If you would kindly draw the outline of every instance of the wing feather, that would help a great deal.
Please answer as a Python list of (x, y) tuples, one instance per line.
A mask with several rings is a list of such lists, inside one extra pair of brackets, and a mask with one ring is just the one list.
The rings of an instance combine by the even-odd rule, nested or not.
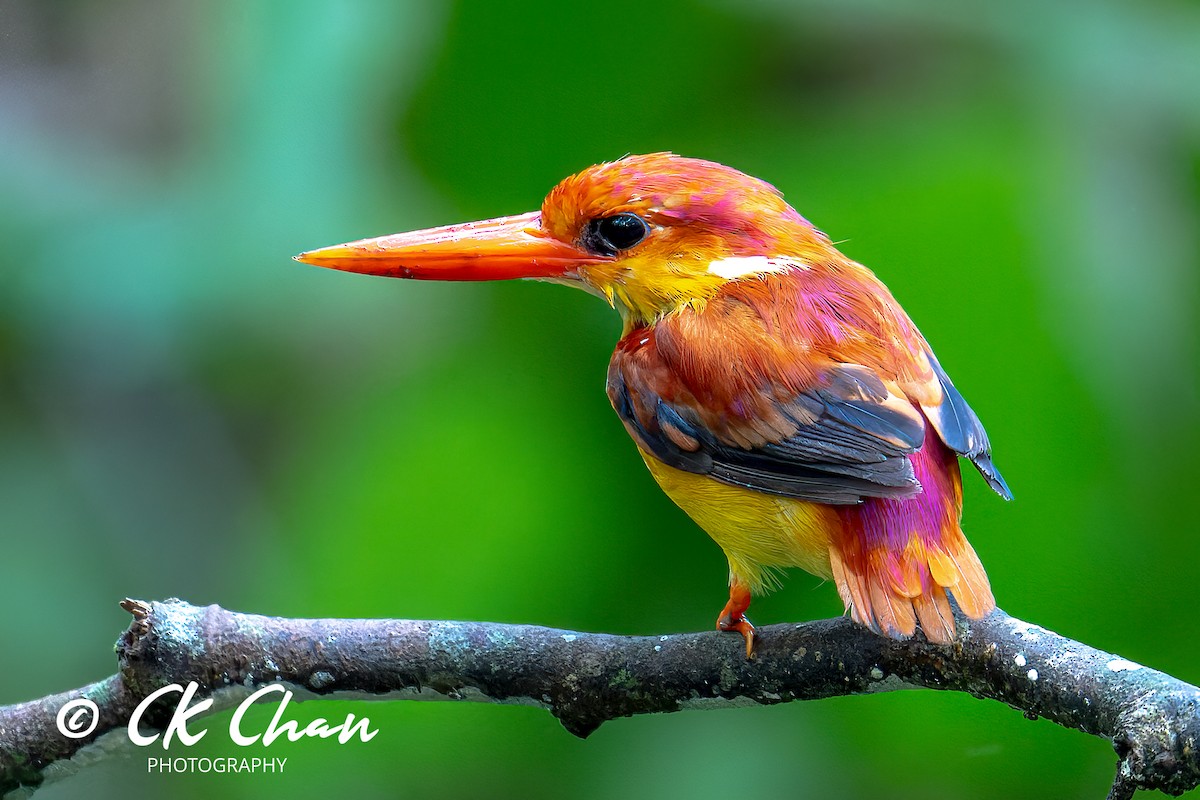
[(990, 461), (988, 439), (977, 417), (954, 387), (920, 335), (880, 283), (853, 294), (844, 283), (818, 283), (833, 279), (802, 271), (731, 283), (703, 307), (683, 309), (652, 326), (630, 330), (618, 345), (609, 368), (608, 389), (613, 406), (639, 445), (667, 465), (738, 486), (821, 503), (854, 504), (871, 497), (896, 498), (916, 495), (921, 489), (908, 456), (923, 447), (927, 421), (950, 449), (970, 459), (997, 493), (1010, 498), (1006, 484)]
[(1013, 496), (1006, 482), (991, 460), (989, 439), (978, 417), (955, 387), (945, 371), (931, 351), (926, 350), (925, 354), (933, 371), (940, 393), (939, 402), (921, 403), (922, 410), (944, 443), (953, 451), (969, 459), (994, 491), (1006, 500), (1011, 500)]
[(682, 391), (674, 375), (655, 359), (653, 349), (643, 346), (636, 351), (618, 350), (609, 371), (609, 391), (614, 407), (638, 443), (665, 464), (690, 472), (707, 474), (723, 482), (770, 493), (831, 504), (858, 503), (865, 497), (905, 497), (921, 490), (907, 456), (921, 446), (925, 429), (919, 412), (906, 402), (909, 413), (904, 415), (899, 404), (887, 405), (895, 397), (888, 392), (875, 402), (838, 395), (840, 367), (831, 368), (827, 386), (802, 393), (803, 397), (791, 398), (787, 405), (799, 405), (807, 413), (800, 415), (787, 414), (786, 406), (775, 405), (783, 429), (762, 423), (762, 418), (741, 420), (726, 414), (723, 431), (706, 425), (693, 397)]

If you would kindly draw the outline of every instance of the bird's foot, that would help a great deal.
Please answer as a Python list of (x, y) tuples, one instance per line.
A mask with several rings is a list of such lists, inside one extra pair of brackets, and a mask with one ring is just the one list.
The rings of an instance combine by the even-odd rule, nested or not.
[(755, 628), (746, 617), (740, 614), (734, 615), (726, 611), (717, 619), (717, 630), (740, 633), (744, 638), (746, 647), (746, 658), (753, 658), (753, 650), (755, 642)]

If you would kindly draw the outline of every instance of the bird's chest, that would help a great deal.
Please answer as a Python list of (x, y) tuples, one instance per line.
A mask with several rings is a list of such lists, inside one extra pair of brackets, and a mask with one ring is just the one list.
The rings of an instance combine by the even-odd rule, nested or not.
[(707, 476), (684, 471), (666, 465), (639, 447), (643, 460), (663, 491), (726, 552), (732, 570), (748, 581), (754, 590), (760, 590), (770, 583), (769, 573), (763, 568), (798, 567), (824, 578), (831, 577), (828, 552), (831, 538), (841, 525), (835, 513), (829, 506), (759, 492), (722, 483)]

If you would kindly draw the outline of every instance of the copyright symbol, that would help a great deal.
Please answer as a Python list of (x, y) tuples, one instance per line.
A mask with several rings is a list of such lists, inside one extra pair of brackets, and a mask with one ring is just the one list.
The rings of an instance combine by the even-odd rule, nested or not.
[(56, 719), (57, 728), (63, 736), (73, 739), (78, 739), (86, 737), (96, 729), (99, 721), (99, 710), (96, 703), (86, 698), (78, 698), (63, 705), (58, 712)]

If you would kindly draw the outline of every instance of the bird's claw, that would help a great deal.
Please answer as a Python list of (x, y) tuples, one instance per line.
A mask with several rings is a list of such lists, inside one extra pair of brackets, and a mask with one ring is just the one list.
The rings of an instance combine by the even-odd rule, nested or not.
[(717, 620), (717, 630), (740, 633), (744, 637), (746, 648), (746, 659), (752, 659), (755, 642), (755, 628), (745, 616), (732, 617), (728, 613)]

